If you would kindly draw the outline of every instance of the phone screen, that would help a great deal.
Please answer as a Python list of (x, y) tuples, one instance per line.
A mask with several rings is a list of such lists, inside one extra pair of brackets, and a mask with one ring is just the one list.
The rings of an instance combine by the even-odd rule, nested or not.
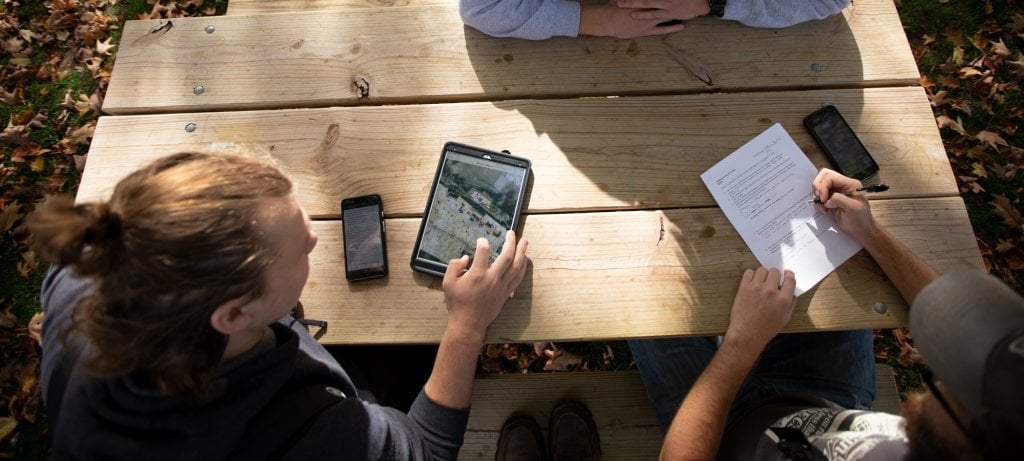
[(849, 177), (862, 180), (874, 175), (879, 171), (879, 167), (853, 131), (834, 106), (828, 105), (806, 117), (803, 122), (839, 172)]
[(342, 203), (343, 232), (345, 251), (346, 278), (351, 281), (381, 277), (387, 274), (387, 264), (385, 250), (385, 243), (383, 218), (380, 197), (376, 195), (344, 199)]

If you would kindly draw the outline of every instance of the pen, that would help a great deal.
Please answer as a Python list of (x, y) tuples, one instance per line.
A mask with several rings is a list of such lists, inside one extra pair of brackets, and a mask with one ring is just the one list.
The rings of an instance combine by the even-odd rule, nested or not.
[[(888, 191), (889, 186), (882, 184), (876, 184), (874, 185), (866, 186), (855, 190), (855, 191), (844, 192), (841, 194), (849, 197), (857, 196), (857, 192), (871, 193)], [(807, 203), (817, 203), (819, 204), (824, 203), (819, 196), (812, 200), (805, 201)]]

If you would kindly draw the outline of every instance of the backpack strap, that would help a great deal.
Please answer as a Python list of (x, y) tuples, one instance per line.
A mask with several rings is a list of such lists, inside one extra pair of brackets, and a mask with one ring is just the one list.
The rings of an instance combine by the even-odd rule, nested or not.
[(235, 449), (227, 458), (234, 460), (279, 459), (298, 442), (319, 415), (325, 411), (328, 407), (345, 399), (345, 394), (338, 389), (320, 384), (309, 384), (291, 391), (277, 394), (249, 423), (246, 430)]

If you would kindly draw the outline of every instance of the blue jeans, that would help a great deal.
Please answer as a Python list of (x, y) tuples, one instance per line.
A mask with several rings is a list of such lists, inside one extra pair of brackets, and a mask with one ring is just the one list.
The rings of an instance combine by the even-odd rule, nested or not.
[[(727, 423), (731, 423), (735, 417), (781, 394), (811, 395), (826, 399), (846, 408), (869, 408), (874, 399), (877, 390), (874, 362), (872, 331), (868, 330), (780, 334), (769, 343), (756, 367), (747, 378), (730, 410)], [(640, 372), (650, 401), (664, 430), (668, 428), (686, 395), (718, 349), (717, 337), (697, 337), (641, 340), (632, 340), (628, 342)]]

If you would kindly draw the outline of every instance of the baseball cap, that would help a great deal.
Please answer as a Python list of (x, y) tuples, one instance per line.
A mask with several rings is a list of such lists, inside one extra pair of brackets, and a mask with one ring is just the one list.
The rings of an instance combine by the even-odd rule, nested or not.
[(912, 304), (910, 312), (910, 328), (915, 342), (933, 373), (940, 380), (972, 418), (977, 418), (986, 412), (997, 411), (1024, 417), (1024, 393), (1020, 390), (1024, 379), (1024, 299), (1001, 281), (991, 275), (975, 270), (963, 270), (948, 273), (935, 280), (922, 290)]

